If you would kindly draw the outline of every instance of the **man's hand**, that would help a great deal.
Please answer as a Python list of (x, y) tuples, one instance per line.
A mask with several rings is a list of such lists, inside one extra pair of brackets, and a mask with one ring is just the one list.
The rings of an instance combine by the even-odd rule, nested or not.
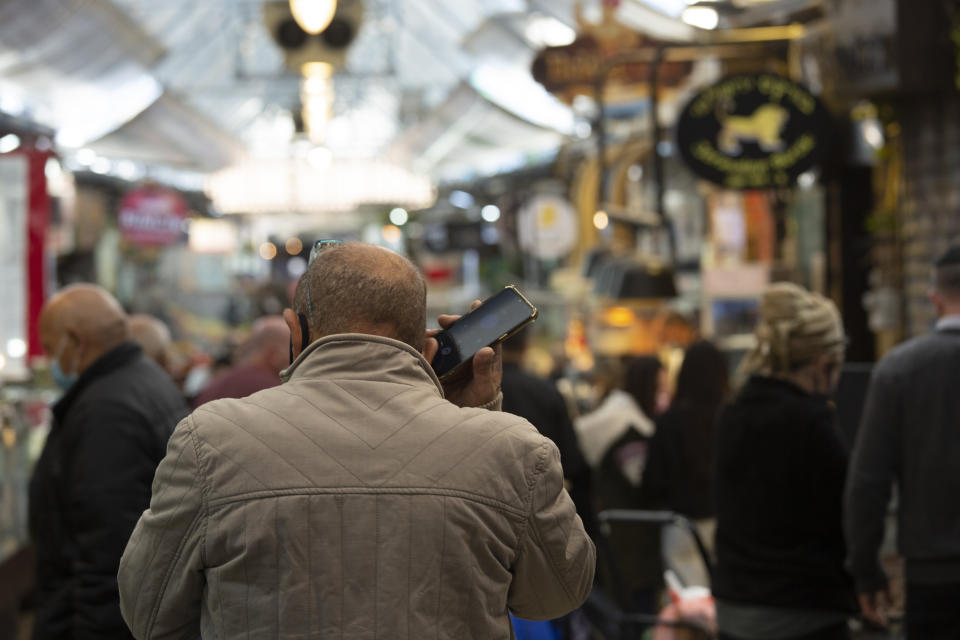
[[(446, 398), (461, 407), (473, 407), (482, 406), (494, 400), (500, 392), (502, 375), (502, 361), (501, 348), (499, 344), (494, 347), (484, 347), (475, 354), (470, 364), (462, 367), (457, 373), (442, 381)], [(434, 337), (440, 330), (430, 330), (427, 334), (423, 355), (431, 363), (439, 348), (438, 342)], [(447, 328), (459, 319), (460, 315), (442, 315), (438, 317), (438, 322), (442, 328)], [(480, 305), (481, 301), (475, 300), (471, 307), (471, 311)]]
[(871, 593), (862, 593), (858, 594), (858, 599), (863, 617), (870, 623), (878, 627), (885, 628), (888, 623), (888, 617), (887, 613), (892, 601), (891, 595), (888, 588), (887, 590), (882, 590)]

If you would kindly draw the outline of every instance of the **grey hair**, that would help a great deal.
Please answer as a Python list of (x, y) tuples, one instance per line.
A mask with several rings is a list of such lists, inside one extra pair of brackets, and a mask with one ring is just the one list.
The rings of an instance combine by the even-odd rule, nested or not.
[(426, 283), (417, 268), (406, 258), (378, 247), (356, 243), (331, 248), (324, 251), (312, 262), (296, 288), (293, 307), (295, 311), (308, 317), (311, 333), (318, 337), (342, 333), (364, 332), (363, 327), (375, 326), (388, 328), (391, 337), (407, 344), (421, 352), (424, 346), (426, 323)]

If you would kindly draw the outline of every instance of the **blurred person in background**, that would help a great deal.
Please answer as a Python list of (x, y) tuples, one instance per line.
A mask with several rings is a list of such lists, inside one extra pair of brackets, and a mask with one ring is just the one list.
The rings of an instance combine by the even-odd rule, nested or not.
[(592, 531), (592, 520), (594, 514), (591, 473), (581, 450), (564, 398), (552, 383), (527, 372), (522, 367), (523, 357), (528, 345), (530, 330), (526, 329), (502, 343), (503, 367), (502, 380), (503, 402), (502, 410), (525, 418), (535, 426), (541, 434), (553, 441), (559, 449), (567, 488), (588, 531)]
[(845, 351), (845, 338), (838, 308), (824, 297), (787, 282), (770, 285), (760, 299), (755, 349), (745, 357), (744, 370), (751, 376), (720, 414), (716, 450), (717, 527), (715, 541), (716, 563), (712, 586), (721, 638), (753, 640), (795, 639), (849, 639), (847, 618), (856, 611), (852, 581), (844, 569), (845, 550), (841, 520), (841, 506), (847, 458), (829, 395), (836, 389)]
[[(394, 252), (366, 244), (317, 244), (291, 309), (285, 310), (294, 361), (284, 372), (285, 383), (241, 400), (223, 399), (203, 405), (177, 427), (158, 473), (153, 499), (130, 540), (120, 568), (122, 613), (137, 638), (377, 638), (397, 637), (450, 639), (511, 637), (509, 614), (540, 620), (560, 617), (583, 603), (593, 583), (595, 551), (565, 490), (558, 448), (524, 419), (498, 411), (502, 400), (500, 350), (481, 348), (462, 379), (441, 384), (430, 364), (439, 344), (426, 330), (426, 283), (411, 262)], [(440, 326), (450, 326), (458, 317), (440, 316)]]
[[(712, 545), (715, 521), (714, 490), (714, 448), (717, 415), (729, 392), (729, 374), (727, 362), (722, 352), (710, 342), (698, 341), (687, 349), (677, 378), (675, 395), (669, 409), (657, 419), (656, 431), (652, 439), (641, 485), (643, 501), (649, 508), (670, 510), (683, 515), (694, 522), (703, 541), (709, 549)], [(664, 557), (686, 585), (709, 586), (709, 577), (698, 550), (687, 532), (670, 527), (664, 531)]]
[(34, 639), (43, 640), (58, 638), (101, 640), (132, 638), (120, 615), (116, 576), (122, 552), (138, 518), (148, 506), (155, 469), (165, 454), (167, 441), (175, 426), (189, 411), (169, 376), (144, 355), (140, 346), (130, 341), (126, 315), (110, 294), (97, 286), (81, 284), (65, 288), (46, 303), (39, 319), (42, 345), (51, 359), (54, 378), (65, 393), (52, 409), (53, 424), (30, 482), (29, 520), (37, 567)]
[[(666, 375), (660, 359), (655, 356), (627, 358), (619, 388), (612, 390), (595, 410), (578, 418), (575, 427), (586, 459), (594, 473), (595, 500), (598, 509), (645, 509), (640, 490), (650, 439), (654, 436), (658, 402), (663, 393)], [(660, 531), (652, 526), (617, 525), (610, 531), (610, 545), (613, 556), (612, 561), (620, 566), (628, 602), (620, 603), (631, 611), (651, 613), (657, 610), (657, 595), (662, 583), (662, 563), (660, 557)]]
[(172, 341), (170, 330), (160, 319), (146, 314), (136, 314), (129, 317), (128, 325), (130, 334), (130, 339), (140, 345), (145, 355), (156, 363), (170, 374), (171, 368), (171, 361), (170, 352)]
[(227, 398), (243, 398), (261, 390), (277, 386), (281, 383), (280, 373), (289, 363), (289, 351), (290, 331), (281, 316), (267, 316), (259, 319), (254, 323), (250, 337), (239, 349), (235, 364), (213, 378), (196, 396), (192, 402), (194, 408), (216, 399)]
[[(566, 401), (553, 383), (527, 372), (522, 366), (524, 355), (527, 351), (531, 330), (526, 328), (502, 343), (503, 370), (502, 375), (502, 411), (520, 416), (531, 422), (541, 434), (549, 438), (559, 449), (565, 484), (588, 534), (593, 535), (595, 514), (592, 493), (592, 475), (581, 450), (568, 411)], [(588, 637), (587, 622), (576, 613), (551, 623), (564, 640)], [(518, 632), (518, 637), (524, 637), (522, 627)]]
[(897, 543), (905, 562), (906, 592), (905, 628), (907, 638), (960, 639), (960, 462), (960, 253), (960, 245), (953, 246), (935, 262), (933, 301), (938, 319), (934, 332), (895, 348), (874, 368), (862, 421), (853, 451), (847, 485), (845, 521), (851, 571), (855, 577), (862, 613), (874, 623), (885, 626), (890, 597), (886, 574), (878, 559), (893, 485), (897, 485), (898, 505)]

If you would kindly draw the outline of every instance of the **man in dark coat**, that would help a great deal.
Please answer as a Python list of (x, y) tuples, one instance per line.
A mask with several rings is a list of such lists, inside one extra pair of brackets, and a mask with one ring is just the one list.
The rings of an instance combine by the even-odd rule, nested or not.
[(167, 440), (177, 422), (189, 411), (169, 376), (145, 356), (139, 346), (129, 341), (127, 317), (109, 293), (93, 285), (74, 285), (49, 299), (40, 316), (41, 341), (52, 362), (52, 373), (65, 393), (53, 408), (53, 425), (31, 481), (29, 517), (37, 564), (37, 585), (34, 639), (132, 639), (121, 617), (116, 575), (125, 545), (141, 513), (149, 506), (154, 471), (165, 454)]

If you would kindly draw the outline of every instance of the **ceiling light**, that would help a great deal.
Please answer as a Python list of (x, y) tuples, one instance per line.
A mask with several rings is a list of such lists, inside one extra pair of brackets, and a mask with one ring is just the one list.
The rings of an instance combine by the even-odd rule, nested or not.
[(327, 28), (335, 15), (337, 4), (336, 0), (290, 0), (290, 6), (291, 12), (298, 25), (309, 34), (318, 34)]
[(323, 170), (329, 168), (332, 163), (332, 152), (325, 147), (317, 146), (310, 150), (307, 154), (307, 161), (314, 169)]
[(402, 240), (402, 233), (398, 226), (392, 225), (386, 225), (382, 228), (381, 233), (383, 240), (390, 244), (394, 245), (398, 243)]
[(470, 209), (475, 203), (475, 198), (470, 194), (461, 190), (455, 190), (450, 193), (449, 198), (450, 203), (454, 206), (463, 209)]
[(305, 128), (309, 138), (314, 142), (320, 142), (325, 139), (327, 127), (332, 116), (332, 109), (334, 97), (333, 83), (331, 78), (333, 69), (331, 64), (320, 62), (306, 64), (302, 66), (303, 77), (300, 94), (302, 106), (302, 115)]
[(576, 31), (566, 24), (551, 16), (541, 15), (534, 15), (525, 27), (524, 34), (529, 43), (537, 47), (548, 47), (565, 46), (573, 43), (576, 38)]
[(294, 236), (288, 239), (285, 244), (285, 248), (287, 253), (292, 256), (295, 256), (301, 253), (303, 249), (303, 244), (299, 237)]
[(271, 260), (275, 258), (277, 254), (277, 247), (271, 242), (266, 242), (261, 244), (259, 248), (259, 256), (265, 260)]
[(108, 158), (98, 157), (90, 164), (90, 170), (95, 173), (103, 175), (110, 173), (112, 169), (112, 163)]
[(711, 7), (691, 6), (683, 10), (681, 16), (681, 20), (688, 25), (707, 30), (711, 30), (716, 29), (719, 23), (719, 15), (715, 9)]
[(488, 204), (482, 208), (481, 214), (483, 219), (488, 222), (495, 222), (499, 219), (501, 215), (501, 211), (497, 206), (492, 204)]
[(398, 226), (403, 226), (407, 222), (409, 218), (408, 213), (405, 209), (397, 207), (391, 210), (389, 214), (389, 218), (391, 223)]
[(0, 137), (0, 153), (6, 153), (11, 152), (19, 148), (21, 141), (20, 137), (12, 133)]
[(14, 358), (20, 358), (26, 355), (27, 349), (26, 343), (23, 339), (17, 338), (12, 338), (7, 343), (7, 353)]
[(93, 149), (83, 148), (76, 151), (76, 160), (80, 165), (87, 166), (91, 165), (96, 160), (97, 156)]

